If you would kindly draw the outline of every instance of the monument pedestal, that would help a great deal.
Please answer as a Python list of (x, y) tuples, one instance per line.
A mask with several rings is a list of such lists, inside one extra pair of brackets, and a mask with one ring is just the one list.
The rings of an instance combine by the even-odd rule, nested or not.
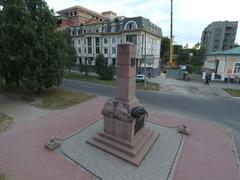
[(139, 165), (160, 134), (147, 127), (144, 127), (144, 123), (147, 118), (147, 113), (145, 109), (140, 105), (138, 100), (135, 95), (136, 87), (136, 68), (135, 64), (136, 46), (133, 44), (118, 44), (117, 65), (117, 95), (115, 100), (109, 99), (105, 104), (103, 108), (102, 113), (104, 117), (104, 128), (103, 132), (97, 133), (94, 137), (87, 141), (88, 143), (93, 145), (101, 149), (125, 160), (135, 165)]
[(133, 140), (134, 141), (129, 141), (125, 140), (104, 132), (96, 134), (91, 140), (88, 140), (88, 144), (89, 143), (103, 150), (123, 159), (133, 164), (138, 166), (144, 158), (147, 153), (150, 149), (154, 142), (155, 142), (159, 135), (160, 134), (151, 129), (146, 127), (144, 127), (136, 134)]

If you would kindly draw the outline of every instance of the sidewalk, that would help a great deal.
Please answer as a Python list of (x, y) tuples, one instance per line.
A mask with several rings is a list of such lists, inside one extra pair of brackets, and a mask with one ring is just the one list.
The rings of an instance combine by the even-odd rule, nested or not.
[(178, 80), (170, 78), (166, 78), (164, 77), (166, 76), (162, 75), (155, 78), (151, 78), (146, 80), (150, 82), (159, 83), (160, 85), (160, 91), (163, 92), (170, 93), (174, 93), (186, 95), (192, 95), (197, 96), (195, 95), (204, 96), (214, 96), (227, 97), (231, 97), (222, 89), (225, 88), (229, 88), (240, 89), (240, 85), (230, 84), (226, 83), (210, 82), (210, 86), (205, 85), (201, 82), (192, 81), (188, 81)]
[[(78, 131), (87, 127), (101, 118), (101, 110), (107, 98), (99, 97), (78, 105), (77, 105), (58, 112), (54, 112), (28, 123), (23, 123), (1, 134), (0, 135), (0, 167), (5, 173), (9, 175), (12, 180), (75, 180), (85, 180), (96, 179), (90, 174), (75, 164), (66, 159), (58, 151), (50, 152), (44, 149), (44, 145), (51, 136), (55, 136), (59, 138), (65, 138)], [(239, 178), (236, 160), (233, 150), (234, 150), (231, 138), (227, 129), (215, 126), (211, 124), (195, 122), (189, 119), (182, 119), (172, 116), (166, 115), (162, 113), (150, 113), (149, 118), (151, 122), (158, 123), (162, 125), (171, 126), (179, 125), (185, 123), (191, 130), (191, 135), (186, 138), (179, 158), (177, 163), (177, 167), (175, 173), (174, 180), (210, 180), (214, 179), (221, 180), (238, 180)]]

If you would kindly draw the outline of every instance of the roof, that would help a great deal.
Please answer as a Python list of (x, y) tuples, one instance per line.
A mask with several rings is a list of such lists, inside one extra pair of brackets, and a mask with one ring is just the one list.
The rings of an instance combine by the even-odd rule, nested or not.
[(56, 12), (59, 14), (62, 14), (69, 11), (70, 10), (83, 9), (81, 10), (87, 11), (93, 14), (103, 17), (103, 15), (97, 12), (86, 8), (82, 6), (77, 5), (69, 8), (67, 8)]
[(105, 11), (107, 12), (102, 12), (102, 15), (108, 14), (112, 14), (116, 16), (118, 15), (114, 12), (112, 11)]
[(239, 55), (240, 57), (240, 47), (235, 47), (237, 48), (234, 48), (222, 51), (218, 51), (209, 53), (208, 56), (221, 55), (234, 55), (232, 56)]

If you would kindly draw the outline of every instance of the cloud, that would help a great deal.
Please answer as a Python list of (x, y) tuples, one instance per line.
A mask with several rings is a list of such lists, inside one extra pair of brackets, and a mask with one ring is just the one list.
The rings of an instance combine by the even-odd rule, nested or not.
[[(238, 0), (218, 1), (220, 0), (203, 0), (199, 1), (189, 0), (173, 0), (173, 33), (175, 38), (174, 41), (179, 44), (194, 44), (200, 41), (202, 32), (205, 27), (209, 24), (214, 21), (223, 21), (227, 20), (232, 21), (239, 21), (240, 13), (239, 9), (240, 5), (240, 1)], [(120, 0), (116, 1), (108, 0), (67, 0), (63, 1), (55, 0), (46, 0), (50, 8), (52, 8), (56, 11), (76, 5), (80, 5), (98, 12), (101, 13), (101, 12), (110, 10), (115, 12), (119, 15), (123, 15), (128, 17), (141, 16), (150, 19), (150, 21), (162, 28), (164, 36), (169, 36), (170, 28), (170, 0), (153, 0), (149, 1), (141, 0)], [(238, 32), (236, 42), (240, 43), (240, 28), (238, 28)]]

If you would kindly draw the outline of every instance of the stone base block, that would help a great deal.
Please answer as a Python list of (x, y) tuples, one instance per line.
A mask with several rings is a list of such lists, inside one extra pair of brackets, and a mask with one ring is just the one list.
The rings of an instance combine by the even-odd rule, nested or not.
[(97, 147), (112, 154), (125, 160), (133, 164), (139, 166), (142, 161), (147, 153), (150, 149), (159, 136), (159, 133), (149, 128), (145, 127), (144, 127), (134, 136), (134, 140), (132, 141), (127, 141), (123, 139), (121, 139), (107, 133), (100, 133), (96, 134), (93, 138), (87, 141), (88, 143)]

